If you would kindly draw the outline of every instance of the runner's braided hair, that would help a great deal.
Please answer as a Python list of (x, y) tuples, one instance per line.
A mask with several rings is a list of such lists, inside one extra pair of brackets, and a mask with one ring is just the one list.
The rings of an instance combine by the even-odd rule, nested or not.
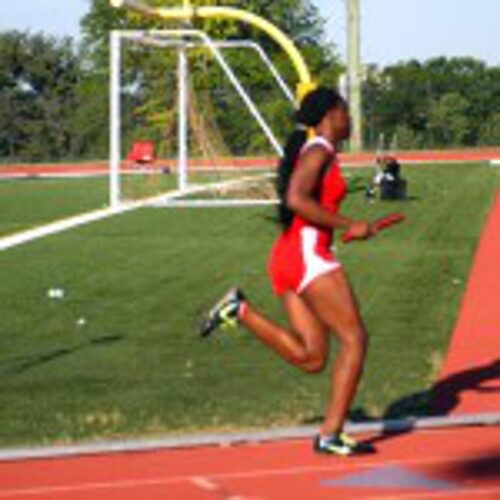
[(293, 170), (302, 149), (308, 138), (308, 129), (319, 125), (328, 112), (332, 109), (346, 106), (345, 100), (336, 90), (320, 87), (306, 95), (295, 115), (296, 127), (287, 140), (284, 150), (284, 155), (279, 164), (278, 169), (278, 175), (276, 185), (277, 193), (280, 201), (278, 209), (278, 218), (285, 230), (290, 226), (294, 216), (293, 212), (287, 205), (286, 201), (289, 184), (292, 176)]

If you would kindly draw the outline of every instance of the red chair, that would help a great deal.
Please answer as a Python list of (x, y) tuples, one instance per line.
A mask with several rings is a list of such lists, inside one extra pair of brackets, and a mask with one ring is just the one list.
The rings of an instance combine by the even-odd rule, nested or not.
[(143, 166), (152, 164), (156, 159), (156, 147), (153, 141), (135, 141), (127, 157), (128, 160), (140, 165)]

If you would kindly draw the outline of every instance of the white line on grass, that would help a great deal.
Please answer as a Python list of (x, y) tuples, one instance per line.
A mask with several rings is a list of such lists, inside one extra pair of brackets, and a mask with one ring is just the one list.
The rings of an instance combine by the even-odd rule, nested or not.
[(63, 232), (70, 229), (108, 218), (119, 213), (123, 213), (124, 210), (116, 210), (108, 208), (82, 214), (72, 217), (64, 219), (28, 230), (4, 237), (0, 239), (0, 251), (4, 251), (27, 243), (35, 240), (59, 233)]
[(4, 251), (39, 239), (67, 231), (74, 228), (85, 225), (138, 209), (150, 206), (175, 206), (174, 202), (180, 198), (213, 190), (218, 190), (230, 188), (243, 184), (247, 184), (253, 182), (258, 182), (271, 176), (271, 174), (266, 174), (262, 176), (250, 176), (232, 180), (206, 185), (202, 185), (194, 186), (186, 190), (178, 190), (167, 194), (159, 195), (135, 202), (125, 203), (116, 208), (112, 207), (94, 211), (63, 219), (31, 229), (0, 238), (0, 251)]

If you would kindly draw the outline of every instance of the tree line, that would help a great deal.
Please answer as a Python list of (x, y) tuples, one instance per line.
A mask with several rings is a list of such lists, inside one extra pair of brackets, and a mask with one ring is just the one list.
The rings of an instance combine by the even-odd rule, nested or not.
[[(110, 8), (108, 0), (92, 0), (88, 13), (81, 22), (82, 36), (79, 44), (68, 38), (56, 38), (40, 33), (23, 33), (12, 31), (0, 33), (0, 158), (2, 162), (23, 161), (50, 161), (105, 158), (108, 152), (108, 132), (109, 30), (119, 28), (158, 28), (166, 25), (153, 20), (146, 20)], [(366, 147), (375, 149), (381, 145), (400, 148), (465, 147), (500, 144), (500, 69), (470, 58), (437, 58), (423, 63), (416, 61), (405, 62), (382, 69), (368, 67), (363, 87), (364, 103), (364, 136)], [(134, 140), (148, 138), (162, 144), (161, 154), (171, 154), (175, 145), (167, 140), (175, 137), (175, 92), (166, 93), (165, 88), (175, 88), (175, 57), (173, 53), (156, 54), (131, 50), (125, 57), (123, 80), (124, 125), (123, 132), (125, 148)], [(237, 97), (206, 52), (194, 51), (190, 58), (193, 94), (198, 96), (194, 113), (200, 126), (217, 142), (225, 144), (230, 154), (264, 154), (267, 147)], [(303, 52), (318, 80), (327, 85), (336, 85), (343, 69), (334, 47), (327, 42), (324, 31), (325, 24), (318, 11), (309, 0), (285, 0), (281, 2), (262, 0), (234, 0), (224, 3), (251, 10), (268, 18), (288, 32)], [(231, 51), (226, 57), (282, 140), (293, 125), (290, 116), (293, 110), (275, 91), (259, 62), (244, 51)], [(256, 40), (262, 44), (291, 86), (295, 76), (287, 59), (273, 42), (247, 26), (206, 21), (199, 26), (217, 38)]]
[(484, 63), (469, 57), (449, 58), (442, 57), (423, 62), (413, 60), (390, 66), (381, 70), (375, 67), (368, 69), (363, 89), (365, 144), (374, 149), (383, 143), (386, 147), (409, 149), (488, 146), (500, 145), (500, 67), (489, 67)]

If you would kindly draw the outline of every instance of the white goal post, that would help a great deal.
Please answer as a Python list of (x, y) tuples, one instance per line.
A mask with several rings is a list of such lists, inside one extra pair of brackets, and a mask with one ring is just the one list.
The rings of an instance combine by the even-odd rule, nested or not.
[[(190, 186), (188, 180), (189, 134), (189, 94), (188, 89), (189, 67), (187, 55), (189, 50), (202, 47), (208, 50), (259, 127), (277, 156), (282, 156), (282, 148), (273, 131), (249, 93), (231, 67), (223, 53), (223, 49), (248, 49), (255, 52), (269, 72), (273, 80), (291, 106), (295, 106), (295, 97), (288, 85), (262, 47), (255, 42), (247, 40), (214, 40), (203, 31), (192, 29), (174, 29), (170, 30), (116, 30), (111, 32), (110, 39), (110, 172), (109, 186), (110, 206), (116, 209), (125, 203), (121, 185), (122, 145), (121, 131), (122, 125), (122, 110), (121, 95), (122, 83), (121, 76), (123, 67), (122, 49), (124, 42), (130, 42), (148, 47), (163, 49), (172, 49), (177, 52), (178, 112), (177, 190), (178, 198), (200, 190), (200, 186)], [(176, 197), (169, 193), (165, 199), (168, 205), (172, 204)], [(155, 196), (154, 201), (157, 206), (161, 197)], [(234, 204), (235, 200), (227, 200), (227, 204)], [(256, 181), (254, 176), (250, 181)], [(245, 182), (244, 177), (240, 182)]]

